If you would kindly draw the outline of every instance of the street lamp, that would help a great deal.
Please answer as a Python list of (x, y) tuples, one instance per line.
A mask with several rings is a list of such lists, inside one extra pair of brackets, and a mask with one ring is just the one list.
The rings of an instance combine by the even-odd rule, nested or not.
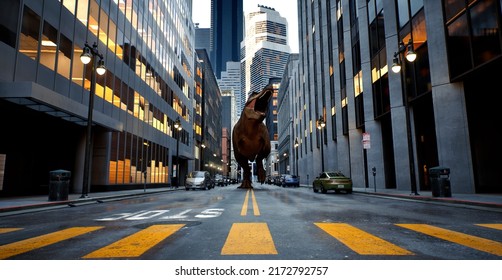
[(180, 186), (178, 181), (179, 179), (179, 161), (178, 163), (179, 157), (179, 133), (182, 129), (181, 123), (179, 117), (178, 117), (175, 122), (174, 124), (177, 142), (176, 155), (176, 187)]
[(414, 52), (412, 39), (411, 41), (411, 38), (405, 46), (403, 42), (400, 42), (398, 47), (398, 51), (394, 53), (393, 63), (391, 68), (394, 73), (399, 73), (401, 69), (400, 59), (399, 58), (400, 54), (406, 52), (405, 56), (407, 61), (412, 62), (417, 58), (417, 54)]
[(322, 168), (321, 172), (325, 171), (324, 170), (324, 162), (323, 145), (323, 128), (324, 128), (326, 124), (322, 116), (321, 115), (317, 121), (317, 128), (318, 128), (320, 132), (320, 136), (321, 142), (320, 140), (321, 148), (321, 152), (322, 164)]
[[(403, 101), (405, 109), (406, 125), (407, 132), (408, 150), (410, 165), (411, 189), (411, 194), (415, 195), (419, 195), (416, 184), (415, 176), (414, 159), (412, 143), (411, 128), (411, 123), (409, 113), (408, 95), (403, 89)], [(406, 52), (405, 56), (407, 61), (412, 62), (416, 61), (417, 55), (413, 48), (413, 42), (410, 38), (406, 46), (402, 41), (399, 42), (398, 51), (394, 53), (393, 63), (391, 68), (394, 73), (399, 73), (401, 69), (399, 58), (401, 54)]]
[(295, 159), (296, 157), (295, 162), (296, 167), (295, 170), (295, 175), (299, 176), (298, 175), (298, 145), (299, 147), (298, 139), (295, 139), (294, 145), (295, 149)]
[[(83, 177), (82, 194), (80, 198), (87, 198), (91, 182), (90, 178), (91, 176), (90, 169), (92, 157), (92, 137), (93, 107), (96, 83), (96, 73), (100, 75), (105, 74), (106, 70), (103, 59), (103, 55), (99, 53), (98, 46), (96, 42), (91, 46), (86, 43), (82, 53), (80, 57), (82, 64), (87, 65), (92, 59), (91, 83), (90, 88), (88, 110), (87, 126), (86, 141), (85, 151), (84, 166)], [(99, 56), (99, 62), (97, 59)]]

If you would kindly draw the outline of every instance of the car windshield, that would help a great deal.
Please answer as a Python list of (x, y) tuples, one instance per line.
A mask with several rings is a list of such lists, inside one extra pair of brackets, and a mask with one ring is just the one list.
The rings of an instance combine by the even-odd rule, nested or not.
[(188, 178), (204, 178), (204, 172), (200, 171), (194, 171), (190, 173), (189, 172)]
[(286, 175), (285, 178), (288, 179), (295, 179), (298, 177), (295, 175)]
[(344, 174), (338, 171), (334, 172), (329, 172), (326, 174), (330, 177), (345, 177)]

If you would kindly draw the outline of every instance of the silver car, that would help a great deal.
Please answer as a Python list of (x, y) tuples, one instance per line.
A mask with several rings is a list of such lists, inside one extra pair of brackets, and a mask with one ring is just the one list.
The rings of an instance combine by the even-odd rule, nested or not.
[(187, 175), (185, 187), (187, 191), (191, 189), (201, 189), (208, 190), (214, 188), (215, 185), (208, 171), (192, 171)]

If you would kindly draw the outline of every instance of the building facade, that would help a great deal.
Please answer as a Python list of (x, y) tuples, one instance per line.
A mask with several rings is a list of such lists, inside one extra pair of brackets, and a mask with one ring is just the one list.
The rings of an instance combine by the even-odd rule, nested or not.
[(201, 170), (209, 171), (213, 176), (219, 172), (221, 175), (222, 165), (222, 97), (208, 54), (205, 49), (196, 49), (196, 54), (202, 70), (202, 78), (200, 87), (202, 94), (202, 129), (201, 127), (202, 136), (201, 143), (203, 143), (205, 147), (201, 150), (202, 154), (201, 156), (203, 169)]
[[(294, 134), (300, 139), (298, 145), (301, 184), (310, 184), (323, 165), (329, 170), (339, 170), (352, 177), (355, 187), (373, 187), (372, 169), (376, 169), (375, 188), (395, 188), (417, 194), (422, 190), (431, 190), (429, 169), (438, 166), (449, 168), (452, 193), (493, 193), (502, 191), (501, 179), (496, 171), (502, 169), (502, 163), (497, 160), (502, 148), (491, 140), (490, 133), (501, 118), (489, 96), (497, 86), (502, 58), (501, 21), (501, 1), (489, 0), (459, 1), (411, 0), (406, 1), (384, 0), (316, 0), (312, 1), (298, 1), (298, 15), (300, 20), (299, 93), (294, 97), (293, 120)], [(321, 132), (315, 125), (322, 116), (326, 125)], [(407, 59), (413, 52), (417, 58), (411, 63)]]
[[(61, 169), (71, 171), (70, 192), (83, 192), (84, 160), (87, 150), (91, 149), (90, 173), (90, 191), (135, 188), (139, 186), (168, 186), (174, 176), (183, 177), (188, 161), (192, 159), (193, 150), (190, 146), (193, 131), (190, 123), (194, 68), (194, 32), (191, 17), (191, 1), (143, 1), (135, 0), (113, 1), (85, 0), (6, 0), (1, 2), (0, 35), (0, 62), (3, 66), (0, 72), (0, 128), (8, 137), (0, 137), (0, 154), (4, 160), (2, 194), (30, 194), (47, 191), (50, 171)], [(85, 67), (79, 56), (89, 51), (90, 46), (92, 53), (92, 63)], [(98, 76), (92, 70), (104, 66), (106, 73)], [(86, 140), (87, 128), (91, 128), (92, 142), (88, 145)], [(177, 119), (181, 120), (181, 130), (173, 129)], [(89, 113), (93, 113), (92, 122), (87, 126)]]

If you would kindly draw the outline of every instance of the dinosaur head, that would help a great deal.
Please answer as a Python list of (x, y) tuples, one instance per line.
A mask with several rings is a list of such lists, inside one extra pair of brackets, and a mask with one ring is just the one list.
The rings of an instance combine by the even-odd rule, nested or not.
[(248, 120), (252, 119), (260, 121), (264, 121), (266, 113), (268, 109), (268, 104), (273, 94), (273, 88), (271, 85), (267, 85), (260, 93), (254, 92), (250, 95), (246, 103), (244, 108), (243, 113)]

